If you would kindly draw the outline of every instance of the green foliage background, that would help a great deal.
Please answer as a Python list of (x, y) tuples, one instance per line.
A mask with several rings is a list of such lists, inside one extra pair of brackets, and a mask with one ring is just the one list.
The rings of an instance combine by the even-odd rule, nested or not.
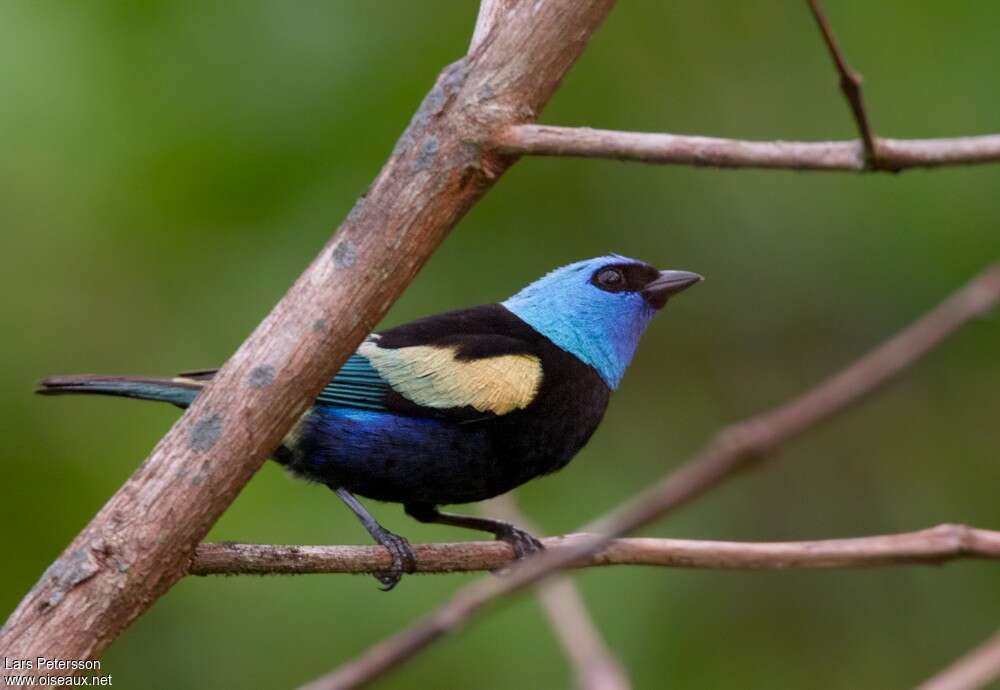
[[(137, 465), (177, 415), (171, 408), (103, 400), (33, 398), (33, 381), (53, 372), (165, 373), (223, 362), (293, 281), (371, 180), (440, 68), (464, 53), (477, 3), (440, 0), (419, 2), (79, 2), (0, 2), (0, 209), (4, 343), (0, 367), (0, 417), (5, 427), (0, 510), (5, 557), (0, 573), (0, 610), (5, 617), (50, 562)], [(610, 250), (706, 274), (708, 281), (672, 304), (647, 335), (600, 431), (568, 470), (522, 489), (521, 503), (551, 534), (571, 530), (673, 468), (722, 424), (771, 405), (815, 382), (900, 328), (1000, 253), (995, 209), (1000, 167), (877, 175), (702, 170), (574, 160), (528, 159), (519, 163), (461, 224), (386, 318), (387, 325), (458, 306), (501, 299), (553, 266)], [(989, 563), (956, 563), (942, 569), (900, 568), (858, 572), (724, 573), (620, 568), (586, 572), (577, 579), (603, 631), (640, 688), (903, 688), (914, 684), (993, 631), (1000, 617), (998, 571)], [(891, 388), (787, 448), (780, 457), (647, 530), (650, 535), (763, 540), (834, 537), (914, 529), (949, 520), (999, 528), (1000, 326), (989, 318), (970, 327)], [(828, 57), (803, 2), (622, 2), (543, 115), (544, 123), (755, 138), (848, 138), (855, 133)], [(186, 579), (119, 639), (104, 660), (121, 688), (287, 688), (312, 678), (408, 623), (470, 579), (463, 576), (411, 577), (387, 596), (367, 577)], [(853, 64), (864, 72), (871, 117), (879, 133), (903, 138), (998, 131), (998, 3), (829, 0), (830, 17)], [(566, 687), (572, 678), (532, 599), (524, 598), (430, 650), (378, 687)], [(211, 533), (211, 538), (286, 543), (364, 542), (359, 525), (328, 492), (289, 479), (269, 463)], [(375, 507), (383, 522), (414, 540), (451, 539), (454, 531), (417, 525), (389, 505)]]

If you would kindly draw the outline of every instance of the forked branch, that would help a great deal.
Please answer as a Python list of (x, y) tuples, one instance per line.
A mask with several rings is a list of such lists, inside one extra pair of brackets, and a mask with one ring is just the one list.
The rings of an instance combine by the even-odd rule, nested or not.
[(879, 143), (874, 136), (862, 95), (862, 77), (849, 66), (836, 40), (820, 0), (807, 0), (840, 77), (840, 85), (857, 125), (868, 163), (873, 169), (885, 169), (880, 158)]
[[(11, 658), (89, 659), (99, 656), (115, 637), (184, 575), (196, 546), (331, 377), (392, 304), (448, 232), (515, 160), (479, 146), (492, 130), (535, 119), (612, 5), (614, 0), (548, 0), (544, 3), (515, 2), (492, 30), (487, 26), (468, 55), (443, 70), (375, 180), (310, 266), (130, 478), (44, 574), (0, 630), (0, 649)], [(29, 673), (64, 675), (66, 671), (37, 668)]]
[[(784, 169), (806, 171), (864, 171), (868, 169), (862, 143), (858, 141), (754, 141), (701, 136), (619, 131), (576, 127), (524, 124), (507, 127), (493, 135), (492, 146), (500, 153), (516, 155), (567, 156), (702, 167)], [(940, 139), (878, 139), (880, 171), (993, 163), (1000, 162), (1000, 134)]]
[[(531, 125), (612, 5), (614, 0), (549, 0), (545, 3), (485, 0), (468, 55), (443, 71), (377, 178), (317, 258), (133, 475), (43, 575), (0, 631), (0, 648), (10, 657), (81, 659), (97, 657), (115, 637), (193, 566), (191, 573), (221, 562), (301, 568), (312, 564), (369, 571), (386, 554), (375, 547), (331, 547), (320, 552), (279, 552), (279, 547), (196, 546), (334, 372), (380, 318), (459, 219), (520, 154), (571, 155), (730, 167), (864, 170), (995, 162), (1000, 160), (1000, 135), (917, 141), (876, 139), (867, 120), (857, 77), (845, 63), (816, 0), (811, 1), (861, 132), (862, 142), (755, 142), (535, 126)], [(599, 523), (600, 534), (570, 537), (539, 557), (514, 565), (508, 577), (483, 581), (459, 591), (447, 605), (319, 682), (315, 687), (354, 687), (376, 678), (505, 595), (530, 586), (560, 568), (580, 563), (659, 559), (677, 566), (681, 548), (690, 563), (823, 562), (816, 552), (778, 555), (787, 545), (730, 545), (728, 555), (683, 545), (614, 540), (694, 498), (783, 443), (852, 404), (913, 363), (965, 323), (990, 308), (1000, 295), (1000, 266), (995, 266), (894, 339), (810, 392), (770, 412), (727, 429), (676, 473)], [(502, 544), (418, 547), (421, 565), (449, 569), (460, 554), (464, 570), (477, 563), (491, 568), (510, 559)], [(963, 667), (996, 668), (993, 642)], [(972, 531), (976, 547), (992, 555), (994, 533)], [(884, 558), (936, 559), (944, 553), (881, 553)], [(919, 533), (922, 548), (942, 534)], [(773, 549), (766, 556), (746, 549)]]
[(850, 107), (861, 138), (851, 141), (760, 141), (678, 134), (635, 132), (528, 124), (514, 125), (494, 133), (491, 144), (497, 152), (514, 155), (569, 156), (704, 167), (785, 169), (805, 171), (872, 171), (897, 172), (906, 169), (994, 163), (1000, 161), (1000, 134), (946, 138), (905, 140), (875, 137), (861, 92), (861, 76), (848, 65), (819, 0), (807, 0), (840, 77), (841, 87)]

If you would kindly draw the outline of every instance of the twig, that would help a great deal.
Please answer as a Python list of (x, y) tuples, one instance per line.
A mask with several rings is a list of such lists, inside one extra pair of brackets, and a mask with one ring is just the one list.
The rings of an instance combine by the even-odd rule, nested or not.
[[(512, 126), (496, 133), (491, 144), (500, 153), (524, 155), (569, 156), (662, 164), (692, 165), (701, 167), (787, 169), (806, 171), (863, 171), (867, 169), (863, 146), (860, 141), (754, 141), (698, 136), (618, 131), (576, 127), (564, 127), (526, 124)], [(1000, 135), (914, 140), (878, 139), (880, 171), (899, 171), (905, 169), (993, 163), (1000, 162)]]
[(363, 654), (307, 687), (311, 690), (355, 688), (365, 684), (397, 666), (506, 595), (512, 594), (604, 547), (612, 539), (637, 529), (707, 491), (754, 461), (768, 456), (785, 442), (857, 402), (915, 362), (971, 320), (987, 312), (1000, 298), (1000, 263), (995, 264), (887, 342), (806, 393), (766, 413), (724, 429), (717, 437), (685, 464), (623, 507), (591, 526), (601, 535), (588, 535), (564, 549), (552, 550), (514, 565), (506, 577), (476, 582), (459, 590), (450, 601), (410, 627), (373, 646)]
[(840, 77), (840, 85), (854, 117), (864, 146), (865, 156), (873, 169), (884, 169), (885, 162), (880, 158), (879, 143), (873, 133), (864, 103), (861, 88), (862, 76), (850, 68), (834, 36), (824, 10), (819, 0), (807, 0)]
[(983, 643), (919, 686), (916, 690), (975, 690), (986, 687), (1000, 677), (1000, 630)]
[[(498, 128), (535, 119), (612, 5), (614, 0), (551, 0), (541, 4), (519, 2), (467, 57), (445, 68), (413, 118), (384, 167), (326, 247), (137, 470), (25, 596), (0, 633), (0, 649), (11, 658), (89, 659), (100, 655), (121, 630), (144, 612), (185, 573), (196, 546), (331, 376), (385, 312), (454, 225), (515, 159), (486, 150), (479, 144)], [(67, 671), (36, 668), (28, 673), (65, 675)]]
[(850, 68), (836, 40), (819, 0), (807, 0), (840, 76), (841, 87), (850, 106), (860, 134), (860, 140), (838, 141), (754, 141), (702, 136), (619, 131), (588, 128), (519, 124), (497, 131), (492, 140), (493, 149), (501, 153), (516, 155), (572, 156), (663, 164), (674, 164), (724, 168), (750, 168), (808, 170), (880, 171), (895, 172), (910, 168), (927, 168), (1000, 162), (1000, 134), (962, 137), (912, 140), (879, 138), (874, 135), (861, 93), (862, 76)]
[[(854, 538), (795, 542), (736, 542), (651, 538), (621, 538), (608, 541), (597, 552), (581, 555), (567, 565), (576, 568), (619, 565), (635, 565), (677, 568), (778, 570), (864, 568), (914, 564), (939, 564), (960, 558), (1000, 559), (1000, 531), (977, 529), (963, 525), (945, 524), (915, 532)], [(291, 575), (345, 573), (370, 573), (386, 570), (391, 560), (382, 547), (365, 545), (297, 546), (227, 543), (199, 545), (189, 572), (193, 575)], [(467, 542), (414, 545), (417, 573), (443, 573), (498, 570), (514, 563), (511, 547), (500, 541)], [(590, 542), (594, 534), (573, 534), (541, 540), (552, 553), (575, 553), (576, 547)]]
[[(536, 592), (551, 627), (573, 667), (577, 686), (581, 690), (630, 690), (631, 684), (625, 669), (608, 647), (587, 608), (585, 601), (570, 576), (556, 576), (536, 586)], [(508, 493), (481, 504), (481, 510), (485, 515), (513, 523), (536, 535), (542, 531), (521, 511), (513, 493)]]

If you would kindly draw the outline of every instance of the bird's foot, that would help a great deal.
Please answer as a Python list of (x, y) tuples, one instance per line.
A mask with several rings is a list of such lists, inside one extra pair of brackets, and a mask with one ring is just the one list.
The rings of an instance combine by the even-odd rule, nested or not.
[(379, 581), (381, 591), (388, 591), (394, 588), (400, 581), (404, 573), (413, 573), (416, 569), (416, 559), (410, 544), (404, 537), (383, 529), (380, 533), (373, 535), (378, 543), (388, 550), (392, 559), (392, 564), (390, 570), (374, 573), (375, 578)]
[(516, 559), (521, 559), (527, 556), (540, 551), (544, 551), (545, 548), (541, 541), (526, 531), (505, 522), (496, 533), (496, 539), (509, 543), (512, 547)]

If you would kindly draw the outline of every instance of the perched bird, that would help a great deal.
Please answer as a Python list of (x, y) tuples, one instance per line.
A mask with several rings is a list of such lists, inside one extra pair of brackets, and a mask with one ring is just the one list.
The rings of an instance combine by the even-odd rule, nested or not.
[[(299, 477), (329, 486), (356, 515), (373, 538), (392, 553), (392, 570), (376, 575), (386, 591), (416, 565), (408, 541), (381, 526), (354, 495), (401, 504), (415, 520), (486, 531), (511, 544), (518, 558), (542, 547), (535, 537), (503, 521), (439, 512), (439, 505), (475, 502), (502, 494), (532, 479), (564, 467), (592, 436), (653, 315), (674, 295), (703, 279), (699, 274), (674, 270), (660, 271), (643, 262), (611, 254), (558, 268), (503, 302), (462, 309), (414, 321), (368, 337), (332, 379), (272, 456)], [(82, 375), (42, 380), (39, 394), (105, 394), (189, 406), (216, 370), (203, 370), (165, 379)]]

